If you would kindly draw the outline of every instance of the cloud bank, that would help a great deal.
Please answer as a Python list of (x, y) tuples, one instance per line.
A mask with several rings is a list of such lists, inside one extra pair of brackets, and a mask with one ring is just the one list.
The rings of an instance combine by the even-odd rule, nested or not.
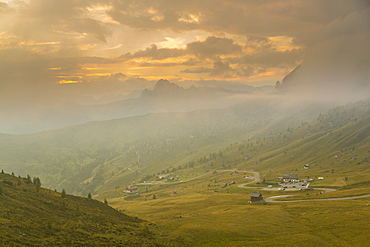
[[(369, 61), (366, 55), (369, 51), (369, 2), (364, 0), (314, 0), (310, 1), (296, 0), (267, 0), (263, 1), (235, 0), (174, 1), (170, 0), (88, 0), (73, 1), (69, 0), (2, 0), (0, 4), (0, 88), (2, 97), (17, 94), (31, 94), (55, 95), (66, 93), (88, 95), (96, 97), (111, 94), (117, 95), (150, 86), (155, 81), (161, 78), (191, 83), (198, 80), (238, 82), (242, 84), (271, 85), (282, 78), (302, 62), (302, 85), (312, 84), (321, 86), (333, 83), (343, 86), (353, 82), (353, 75), (359, 75), (355, 84), (368, 84)], [(120, 73), (126, 76), (124, 82), (111, 77)]]

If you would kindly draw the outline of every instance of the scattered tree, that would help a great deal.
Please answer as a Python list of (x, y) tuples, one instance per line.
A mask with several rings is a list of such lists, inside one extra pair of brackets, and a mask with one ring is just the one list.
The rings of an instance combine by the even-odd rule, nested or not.
[(34, 177), (33, 180), (33, 184), (35, 185), (37, 192), (38, 192), (41, 186), (41, 181), (38, 177)]
[(155, 194), (153, 195), (153, 199), (156, 199), (157, 198)]
[(64, 187), (61, 193), (61, 197), (63, 198), (66, 198), (66, 194), (67, 195), (65, 190)]
[(105, 197), (104, 202), (107, 206), (108, 204), (108, 202), (106, 198)]

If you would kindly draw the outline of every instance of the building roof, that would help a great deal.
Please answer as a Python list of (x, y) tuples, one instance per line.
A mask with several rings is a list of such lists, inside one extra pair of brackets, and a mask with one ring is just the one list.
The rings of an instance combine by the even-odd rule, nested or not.
[(298, 174), (283, 174), (283, 179), (298, 179)]
[(131, 191), (134, 190), (139, 190), (139, 188), (134, 186), (130, 186), (132, 187), (129, 187), (126, 189)]
[(250, 197), (256, 197), (257, 198), (262, 197), (262, 194), (260, 193), (255, 193), (255, 192), (251, 194)]

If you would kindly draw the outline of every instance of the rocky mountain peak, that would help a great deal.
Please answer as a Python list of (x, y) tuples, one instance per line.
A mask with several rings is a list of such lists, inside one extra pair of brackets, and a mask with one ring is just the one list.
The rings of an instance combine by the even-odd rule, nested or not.
[(182, 88), (172, 82), (171, 84), (168, 80), (162, 79), (160, 79), (156, 84), (153, 91), (156, 92), (170, 92), (172, 91), (181, 89)]

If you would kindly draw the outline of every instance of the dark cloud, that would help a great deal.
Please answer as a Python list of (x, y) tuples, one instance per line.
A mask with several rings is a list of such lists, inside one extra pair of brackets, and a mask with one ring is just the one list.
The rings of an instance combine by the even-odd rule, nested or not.
[(306, 1), (302, 0), (267, 0), (263, 1), (235, 0), (226, 1), (220, 0), (205, 0), (201, 1), (195, 0), (182, 1), (162, 0), (143, 1), (123, 0), (112, 0), (113, 7), (109, 12), (112, 18), (124, 25), (130, 26), (136, 28), (149, 29), (153, 28), (160, 29), (170, 28), (177, 31), (197, 29), (212, 32), (225, 32), (244, 35), (251, 34), (259, 35), (261, 34), (270, 36), (275, 35), (292, 35), (303, 30), (312, 29), (320, 25), (324, 25), (329, 23), (339, 17), (343, 17), (352, 12), (360, 10), (369, 4), (362, 0), (356, 0), (352, 1), (342, 0), (329, 0), (325, 1), (317, 0)]
[(106, 42), (106, 37), (111, 35), (112, 34), (110, 30), (103, 26), (102, 23), (96, 20), (89, 18), (74, 18), (70, 24), (72, 30), (73, 30), (80, 33), (88, 33), (92, 35), (102, 42)]
[(229, 55), (234, 53), (241, 52), (242, 48), (242, 47), (237, 44), (234, 44), (233, 40), (225, 38), (220, 38), (212, 36), (209, 36), (205, 41), (201, 42), (194, 42), (190, 43), (187, 45), (187, 49), (188, 53), (196, 55), (198, 57), (202, 58), (206, 58), (213, 57), (221, 55)]
[(31, 0), (28, 2), (23, 3), (17, 14), (17, 19), (12, 25), (12, 31), (17, 35), (24, 38), (38, 40), (42, 39), (47, 40), (60, 39), (64, 40), (71, 39), (71, 32), (73, 31), (85, 35), (90, 35), (98, 40), (102, 42), (106, 42), (106, 37), (110, 35), (111, 33), (101, 22), (87, 17), (87, 12), (86, 8), (100, 1), (83, 1), (61, 0), (55, 0), (51, 1), (45, 0)]
[(370, 88), (370, 60), (369, 56), (370, 52), (370, 7), (361, 11), (351, 13), (345, 17), (334, 21), (328, 25), (305, 34), (300, 41), (308, 46), (307, 54), (301, 68), (297, 70), (294, 83), (290, 86), (296, 87), (299, 90), (306, 92), (314, 92), (317, 96), (317, 93), (335, 95), (350, 95), (360, 93), (369, 96)]
[(144, 50), (141, 50), (136, 52), (132, 54), (128, 53), (120, 57), (123, 58), (129, 59), (136, 58), (141, 58), (143, 57), (150, 58), (153, 60), (161, 60), (173, 57), (178, 57), (186, 54), (185, 50), (179, 49), (162, 48), (158, 49), (158, 47), (154, 44), (152, 44), (152, 45)]
[(166, 68), (176, 66), (180, 65), (177, 63), (153, 63), (155, 62), (151, 63), (145, 62), (144, 63), (140, 63), (140, 66), (143, 67), (162, 67)]
[(196, 73), (194, 74), (201, 73), (211, 73), (212, 71), (213, 70), (209, 68), (199, 67), (200, 68), (191, 69), (187, 69), (180, 71), (183, 73)]
[[(159, 48), (154, 44), (144, 50), (138, 51), (132, 54), (128, 53), (120, 57), (128, 59), (145, 57), (154, 60), (161, 60), (173, 57), (179, 57), (188, 54), (194, 55), (202, 59), (207, 58), (216, 58), (220, 55), (228, 55), (240, 52), (242, 51), (242, 47), (234, 43), (232, 39), (222, 38), (211, 36), (204, 41), (193, 42), (188, 44), (187, 45), (186, 49), (168, 48)], [(189, 60), (188, 62), (192, 61), (194, 64), (194, 60)]]
[[(3, 93), (5, 89), (41, 91), (45, 88), (54, 88), (59, 76), (66, 76), (86, 82), (87, 66), (103, 67), (111, 73), (114, 69), (108, 68), (111, 63), (116, 71), (124, 67), (127, 78), (99, 78), (99, 80), (114, 82), (125, 81), (128, 88), (132, 74), (141, 73), (148, 78), (152, 76), (143, 66), (170, 69), (163, 74), (176, 73), (180, 71), (184, 74), (204, 74), (210, 80), (213, 76), (242, 78), (246, 80), (263, 72), (274, 73), (276, 69), (285, 70), (292, 69), (304, 59), (301, 72), (308, 81), (323, 84), (327, 81), (343, 84), (351, 79), (353, 74), (361, 75), (354, 80), (364, 84), (368, 83), (369, 59), (369, 0), (309, 0), (265, 0), (261, 1), (247, 0), (192, 0), (184, 1), (162, 0), (78, 0), (28, 0), (26, 1), (14, 1), (10, 5), (0, 2), (0, 84)], [(141, 67), (130, 75), (128, 66)], [(163, 42), (168, 37), (173, 38), (166, 49)], [(276, 42), (278, 36), (285, 37), (282, 43)], [(118, 67), (115, 63), (122, 63), (122, 67)], [(118, 54), (125, 54), (117, 59)], [(51, 66), (56, 70), (48, 70)], [(166, 63), (159, 61), (167, 59)]]
[(211, 75), (215, 76), (219, 76), (221, 75), (226, 77), (230, 77), (234, 72), (233, 70), (228, 63), (224, 63), (220, 61), (218, 61), (214, 63), (213, 68), (211, 72)]
[(302, 61), (304, 54), (302, 49), (295, 49), (283, 51), (279, 51), (272, 49), (268, 49), (266, 50), (262, 50), (259, 52), (242, 56), (238, 58), (234, 58), (229, 60), (233, 63), (243, 64), (247, 64), (251, 65), (253, 64), (265, 67), (265, 68), (272, 67), (287, 67), (296, 65)]
[(13, 11), (13, 9), (9, 7), (9, 6), (8, 4), (4, 2), (0, 2), (0, 14), (6, 14)]

